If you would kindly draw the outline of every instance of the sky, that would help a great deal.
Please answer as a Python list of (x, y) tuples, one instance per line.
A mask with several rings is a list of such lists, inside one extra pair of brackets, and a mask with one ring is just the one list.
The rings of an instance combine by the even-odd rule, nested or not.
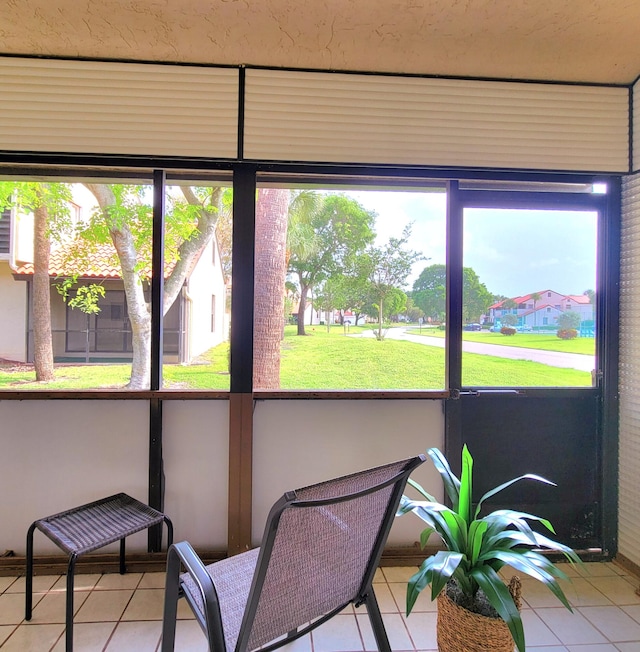
[[(597, 216), (592, 212), (490, 209), (466, 209), (464, 217), (464, 266), (473, 268), (491, 293), (513, 297), (550, 289), (563, 294), (581, 294), (588, 289), (595, 289)], [(400, 236), (405, 225), (413, 222), (411, 247), (424, 253), (429, 260), (417, 263), (409, 280), (409, 286), (426, 266), (445, 262), (446, 241), (445, 226), (446, 197), (444, 193), (397, 192), (387, 191), (350, 191), (346, 193), (377, 214), (376, 227), (378, 238), (375, 244), (383, 244), (391, 235)]]

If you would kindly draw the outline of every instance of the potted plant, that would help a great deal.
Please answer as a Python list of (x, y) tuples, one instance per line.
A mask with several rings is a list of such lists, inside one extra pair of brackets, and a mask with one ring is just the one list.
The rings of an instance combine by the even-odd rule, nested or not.
[(497, 572), (505, 565), (540, 581), (550, 589), (567, 609), (571, 608), (558, 582), (568, 577), (540, 551), (546, 550), (562, 553), (571, 563), (582, 563), (572, 549), (533, 530), (528, 521), (539, 523), (556, 534), (549, 520), (517, 511), (500, 509), (481, 517), (485, 501), (520, 480), (531, 480), (555, 486), (555, 484), (537, 475), (527, 474), (504, 483), (484, 494), (475, 507), (472, 500), (472, 480), (473, 460), (465, 444), (462, 453), (462, 472), (460, 480), (453, 473), (444, 455), (436, 447), (427, 451), (442, 479), (451, 507), (440, 503), (411, 478), (409, 482), (425, 500), (412, 500), (406, 496), (402, 497), (398, 514), (413, 512), (428, 524), (420, 536), (421, 547), (425, 547), (431, 534), (437, 532), (446, 548), (427, 558), (408, 582), (406, 611), (409, 616), (420, 592), (430, 585), (432, 601), (438, 597), (438, 645), (441, 652), (488, 650), (513, 650), (514, 642), (520, 652), (525, 652), (525, 638), (519, 609), (516, 582), (512, 581), (511, 590)]

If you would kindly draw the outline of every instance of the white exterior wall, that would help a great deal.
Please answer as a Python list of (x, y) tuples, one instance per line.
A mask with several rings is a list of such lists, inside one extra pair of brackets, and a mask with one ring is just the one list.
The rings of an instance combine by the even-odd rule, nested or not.
[[(189, 354), (190, 358), (196, 357), (216, 345), (228, 339), (228, 329), (226, 321), (226, 288), (220, 262), (219, 253), (216, 249), (215, 264), (213, 260), (213, 248), (217, 246), (213, 239), (202, 253), (188, 281), (188, 297), (187, 301), (189, 338)], [(215, 296), (215, 329), (211, 330), (211, 314), (212, 296)]]
[(26, 282), (14, 280), (8, 261), (0, 260), (0, 297), (2, 301), (2, 308), (0, 312), (0, 358), (21, 362), (26, 362), (26, 322), (27, 288)]

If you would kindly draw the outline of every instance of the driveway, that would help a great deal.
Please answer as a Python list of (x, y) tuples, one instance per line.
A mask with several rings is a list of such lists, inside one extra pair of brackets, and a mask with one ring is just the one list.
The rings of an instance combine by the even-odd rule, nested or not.
[[(591, 372), (595, 365), (595, 356), (589, 355), (567, 353), (484, 343), (477, 342), (463, 341), (462, 348), (466, 352), (497, 357), (537, 362), (555, 367), (569, 368), (578, 370)], [(409, 341), (419, 344), (444, 348), (445, 344), (445, 338), (416, 335), (409, 332), (404, 328), (390, 328), (387, 333), (387, 338)]]

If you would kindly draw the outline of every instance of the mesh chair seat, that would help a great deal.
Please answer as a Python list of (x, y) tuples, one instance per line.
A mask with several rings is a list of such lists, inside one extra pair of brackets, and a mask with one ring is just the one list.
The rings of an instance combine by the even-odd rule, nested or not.
[[(381, 615), (372, 586), (374, 576), (409, 473), (426, 459), (421, 455), (289, 492), (276, 502), (270, 511), (260, 548), (205, 567), (186, 540), (172, 546), (168, 552), (162, 644), (162, 652), (173, 652), (178, 598), (186, 598), (208, 639), (210, 652), (246, 652), (260, 648), (265, 652), (289, 643), (330, 619), (351, 603), (366, 606), (374, 635), (380, 652), (391, 652)], [(182, 565), (187, 572), (180, 575)]]
[[(255, 549), (217, 562), (204, 567), (214, 583), (219, 601), (225, 640), (227, 650), (234, 650), (246, 605), (258, 557), (259, 549)], [(205, 608), (202, 595), (192, 576), (188, 573), (183, 573), (180, 578), (185, 595), (191, 604), (196, 607), (203, 620), (205, 616)]]

